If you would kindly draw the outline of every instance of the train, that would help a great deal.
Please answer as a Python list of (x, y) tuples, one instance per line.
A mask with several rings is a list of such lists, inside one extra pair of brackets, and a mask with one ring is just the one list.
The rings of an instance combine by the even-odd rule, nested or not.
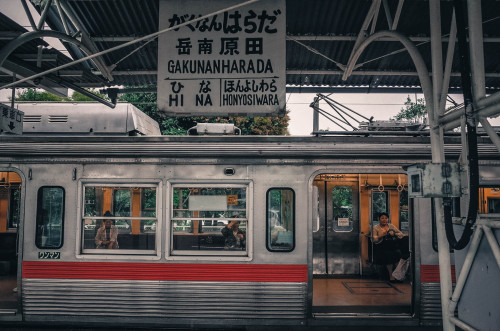
[[(96, 104), (55, 106), (40, 104), (17, 104), (24, 113), (25, 135), (0, 135), (0, 294), (0, 323), (28, 323), (95, 325), (101, 326), (228, 327), (363, 325), (412, 326), (441, 325), (441, 311), (434, 206), (430, 198), (408, 198), (408, 180), (404, 166), (431, 161), (431, 141), (426, 133), (373, 135), (368, 133), (298, 137), (222, 135), (161, 136), (152, 122), (132, 106), (118, 104), (117, 110), (96, 110)], [(388, 213), (390, 222), (409, 237), (409, 267), (402, 282), (389, 282), (374, 257), (373, 229), (381, 213)], [(487, 137), (479, 137), (481, 213), (500, 213), (500, 167), (496, 150)], [(461, 153), (460, 136), (445, 136), (446, 160), (459, 161)], [(109, 218), (116, 235), (116, 247), (99, 245), (98, 234)], [(227, 247), (223, 233), (236, 221), (244, 237), (237, 247)], [(115, 117), (118, 111), (126, 112), (121, 119), (142, 118), (140, 125), (124, 121), (106, 121), (107, 113)], [(455, 216), (463, 215), (464, 203), (455, 198)], [(90, 123), (90, 111), (98, 113), (95, 124)], [(55, 114), (58, 121), (44, 120)], [(455, 278), (453, 264), (449, 270)], [(71, 120), (86, 117), (85, 121)]]

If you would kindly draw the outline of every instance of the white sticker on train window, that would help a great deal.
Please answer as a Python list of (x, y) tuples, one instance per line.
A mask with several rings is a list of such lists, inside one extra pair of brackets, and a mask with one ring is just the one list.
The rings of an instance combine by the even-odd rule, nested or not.
[(223, 211), (227, 210), (227, 195), (202, 196), (198, 195), (198, 196), (189, 196), (189, 210), (194, 210), (194, 211), (198, 210), (209, 211)]
[(349, 218), (338, 218), (338, 226), (349, 226)]

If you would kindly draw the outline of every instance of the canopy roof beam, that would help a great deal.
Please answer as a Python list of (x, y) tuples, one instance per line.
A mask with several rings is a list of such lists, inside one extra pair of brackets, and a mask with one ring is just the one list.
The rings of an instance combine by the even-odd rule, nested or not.
[[(287, 34), (287, 40), (292, 41), (314, 41), (312, 42), (331, 41), (333, 42), (338, 41), (356, 41), (358, 36), (342, 35), (297, 35)], [(89, 38), (95, 42), (126, 42), (135, 40), (139, 38), (143, 37), (143, 35), (138, 35), (136, 36), (92, 36)], [(430, 36), (409, 36), (408, 38), (413, 42), (430, 42)], [(500, 43), (500, 37), (486, 37), (482, 40), (486, 43)], [(374, 42), (398, 42), (397, 39), (389, 36), (375, 40)], [(448, 36), (442, 36), (442, 43), (448, 43), (450, 39)]]

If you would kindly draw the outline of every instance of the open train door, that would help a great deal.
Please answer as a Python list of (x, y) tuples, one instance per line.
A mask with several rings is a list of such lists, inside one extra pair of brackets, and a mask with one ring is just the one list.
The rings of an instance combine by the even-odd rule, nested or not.
[(7, 171), (0, 169), (0, 316), (13, 315), (17, 313), (19, 299), (18, 290), (19, 271), (18, 268), (20, 255), (19, 252), (19, 230), (21, 222), (21, 207), (22, 185), (21, 175), (13, 171)]
[[(400, 280), (390, 278), (387, 264), (373, 259), (373, 250), (372, 229), (381, 213), (389, 213), (391, 224), (405, 232), (409, 230), (408, 209), (408, 199), (405, 189), (407, 181), (406, 176), (401, 174), (324, 173), (316, 176), (313, 182), (313, 195), (317, 191), (316, 202), (313, 197), (312, 206), (318, 213), (317, 218), (313, 212), (312, 247), (313, 292), (312, 309), (313, 316), (323, 317), (327, 316), (350, 315), (371, 317), (376, 314), (411, 318), (412, 309), (412, 276), (404, 274), (410, 269), (410, 258), (391, 253), (393, 260), (390, 265), (393, 270), (401, 263), (401, 268), (406, 265)], [(409, 248), (408, 237), (404, 236), (405, 240), (400, 241), (406, 248), (407, 253)]]

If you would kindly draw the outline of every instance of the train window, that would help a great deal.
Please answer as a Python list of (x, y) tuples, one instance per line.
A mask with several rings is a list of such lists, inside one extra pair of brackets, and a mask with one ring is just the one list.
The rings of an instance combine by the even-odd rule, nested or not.
[(141, 207), (141, 212), (142, 216), (153, 217), (157, 216), (156, 215), (156, 190), (154, 189), (149, 188), (145, 188), (142, 190)]
[(267, 195), (267, 202), (266, 206), (267, 218), (267, 249), (270, 251), (292, 251), (295, 246), (295, 214), (294, 216), (295, 201), (294, 190), (287, 188), (273, 188), (268, 190)]
[(487, 202), (488, 208), (488, 213), (500, 213), (500, 198), (488, 198)]
[(352, 187), (348, 186), (335, 186), (332, 190), (333, 214), (334, 221), (333, 224), (333, 230), (336, 232), (351, 232), (353, 229), (352, 208), (353, 210), (352, 204), (353, 196)]
[(157, 187), (147, 184), (135, 186), (124, 185), (94, 185), (88, 184), (83, 186), (84, 192), (82, 223), (82, 252), (90, 254), (157, 254), (157, 227), (158, 223), (156, 205), (157, 207)]
[(248, 226), (247, 209), (247, 187), (243, 185), (212, 185), (208, 186), (174, 185), (171, 203), (171, 231), (172, 235), (171, 248), (172, 255), (247, 255), (247, 247), (246, 243)]
[(500, 187), (481, 187), (479, 192), (480, 196), (480, 204), (479, 209), (480, 207), (479, 213), (500, 213)]
[(113, 214), (116, 216), (123, 216), (127, 217), (130, 216), (131, 194), (131, 190), (126, 188), (127, 189), (117, 189), (113, 190)]
[(65, 190), (61, 187), (56, 187), (47, 186), (39, 188), (38, 192), (37, 207), (36, 230), (36, 234), (35, 243), (38, 248), (49, 248), (56, 249), (62, 247), (63, 243), (64, 205), (65, 207)]
[(372, 193), (372, 205), (371, 203), (372, 209), (372, 226), (378, 225), (379, 223), (378, 219), (381, 213), (385, 213), (390, 214), (389, 212), (388, 203), (388, 191), (379, 191), (373, 190)]

